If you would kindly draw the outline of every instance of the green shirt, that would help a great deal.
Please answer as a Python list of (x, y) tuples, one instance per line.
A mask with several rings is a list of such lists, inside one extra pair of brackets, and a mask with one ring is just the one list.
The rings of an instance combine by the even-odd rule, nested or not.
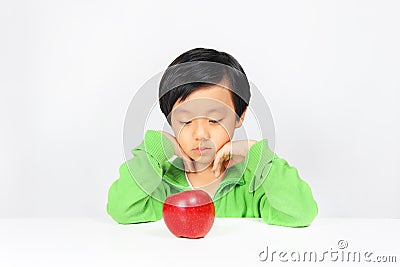
[[(263, 139), (252, 145), (247, 153), (244, 161), (227, 169), (224, 177), (213, 197), (217, 217), (250, 217), (261, 218), (268, 224), (295, 227), (309, 226), (318, 213), (318, 207), (308, 184), (299, 177), (297, 169), (278, 156), (269, 149), (267, 139)], [(191, 189), (185, 177), (182, 159), (177, 157), (173, 162), (169, 161), (174, 155), (173, 143), (161, 132), (154, 130), (147, 130), (144, 139), (138, 146), (131, 150), (133, 157), (122, 164), (119, 169), (119, 178), (111, 184), (108, 194), (107, 212), (117, 223), (126, 224), (155, 221), (162, 219), (162, 208), (163, 202), (168, 195)]]

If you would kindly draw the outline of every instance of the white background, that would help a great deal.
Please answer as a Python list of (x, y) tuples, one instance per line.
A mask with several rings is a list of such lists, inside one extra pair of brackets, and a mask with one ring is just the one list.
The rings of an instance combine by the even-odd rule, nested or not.
[(49, 216), (89, 216), (108, 217), (105, 210), (109, 186), (119, 176), (118, 169), (124, 159), (122, 140), (124, 119), (129, 104), (138, 89), (150, 78), (161, 71), (180, 54), (195, 47), (212, 48), (230, 53), (240, 62), (249, 78), (262, 92), (272, 112), (276, 129), (276, 152), (299, 170), (300, 176), (310, 184), (318, 204), (320, 217), (400, 218), (399, 128), (400, 70), (400, 3), (396, 1), (239, 1), (168, 1), (1, 1), (0, 8), (0, 217)]

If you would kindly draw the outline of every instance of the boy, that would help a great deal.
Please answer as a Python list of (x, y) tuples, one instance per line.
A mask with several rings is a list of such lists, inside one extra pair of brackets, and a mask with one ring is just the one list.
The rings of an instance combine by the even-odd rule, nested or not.
[[(190, 189), (202, 189), (212, 197), (216, 210), (216, 217), (257, 217), (270, 224), (292, 227), (302, 227), (310, 225), (319, 211), (308, 184), (300, 178), (296, 169), (270, 150), (266, 138), (260, 141), (252, 140), (231, 141), (235, 130), (242, 125), (250, 98), (250, 87), (245, 72), (235, 58), (228, 54), (211, 49), (195, 48), (184, 53), (175, 59), (164, 73), (159, 86), (159, 101), (160, 107), (173, 131), (175, 136), (163, 131), (147, 130), (143, 142), (132, 150), (134, 157), (120, 165), (120, 176), (110, 187), (108, 195), (107, 211), (110, 216), (119, 223), (124, 224), (154, 221), (161, 219), (163, 201), (168, 195)], [(168, 160), (174, 155), (178, 156), (171, 164)]]

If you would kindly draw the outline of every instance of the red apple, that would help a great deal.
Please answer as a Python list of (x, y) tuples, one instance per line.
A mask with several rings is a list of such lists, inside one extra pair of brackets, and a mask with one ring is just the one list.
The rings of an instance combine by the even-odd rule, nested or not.
[(209, 194), (202, 190), (189, 190), (171, 195), (167, 197), (163, 205), (163, 218), (169, 230), (177, 237), (194, 238), (202, 238), (209, 232), (214, 222), (215, 214), (215, 206)]

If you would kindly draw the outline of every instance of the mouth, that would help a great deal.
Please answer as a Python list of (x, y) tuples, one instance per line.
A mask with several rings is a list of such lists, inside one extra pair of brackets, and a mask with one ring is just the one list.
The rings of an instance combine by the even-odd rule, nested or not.
[(208, 150), (210, 150), (210, 148), (206, 147), (196, 147), (198, 148), (194, 148), (193, 151), (196, 153), (201, 154), (207, 151)]

